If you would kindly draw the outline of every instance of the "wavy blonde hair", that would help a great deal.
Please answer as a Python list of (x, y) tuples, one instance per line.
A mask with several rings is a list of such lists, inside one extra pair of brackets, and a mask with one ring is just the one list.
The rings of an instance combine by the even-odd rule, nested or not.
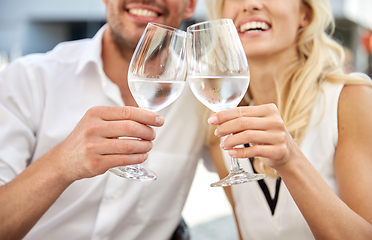
[[(322, 83), (326, 81), (334, 83), (351, 84), (364, 84), (372, 87), (371, 79), (358, 76), (354, 76), (346, 75), (343, 70), (345, 55), (343, 47), (331, 38), (335, 28), (335, 23), (333, 18), (330, 4), (328, 0), (300, 0), (303, 4), (310, 9), (310, 24), (299, 31), (297, 47), (298, 55), (286, 69), (287, 74), (281, 86), (277, 89), (278, 95), (278, 108), (282, 118), (289, 132), (298, 145), (305, 134), (315, 99), (318, 94), (321, 90)], [(208, 0), (209, 18), (214, 19), (221, 18), (225, 0)], [(263, 160), (255, 161), (254, 165), (257, 171), (272, 175), (273, 171), (263, 164)], [(243, 106), (249, 103), (242, 102)]]

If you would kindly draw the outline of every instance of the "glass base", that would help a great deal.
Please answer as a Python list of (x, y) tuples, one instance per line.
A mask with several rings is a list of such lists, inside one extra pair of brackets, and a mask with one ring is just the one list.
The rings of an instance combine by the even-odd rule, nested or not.
[(237, 172), (230, 172), (229, 175), (222, 179), (210, 185), (212, 187), (223, 187), (240, 184), (248, 182), (260, 180), (265, 178), (267, 176), (264, 174), (256, 174), (243, 171), (239, 171)]
[(157, 178), (156, 174), (150, 170), (144, 169), (141, 165), (137, 164), (139, 165), (134, 165), (122, 166), (110, 169), (109, 171), (121, 177), (130, 179), (135, 180), (141, 182), (151, 182), (156, 180)]

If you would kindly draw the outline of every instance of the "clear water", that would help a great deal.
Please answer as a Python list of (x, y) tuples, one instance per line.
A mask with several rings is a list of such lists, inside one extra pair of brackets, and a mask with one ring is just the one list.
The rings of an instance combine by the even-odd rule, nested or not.
[(153, 111), (158, 111), (164, 108), (174, 102), (181, 94), (184, 87), (185, 81), (171, 81), (148, 79), (143, 78), (139, 79), (135, 78), (130, 78), (128, 82), (129, 82), (129, 87), (131, 91), (133, 96), (139, 107), (147, 109)]
[(218, 112), (222, 110), (229, 109), (237, 106), (243, 97), (247, 90), (249, 83), (249, 76), (189, 76), (188, 79), (191, 89), (197, 99), (214, 112)]

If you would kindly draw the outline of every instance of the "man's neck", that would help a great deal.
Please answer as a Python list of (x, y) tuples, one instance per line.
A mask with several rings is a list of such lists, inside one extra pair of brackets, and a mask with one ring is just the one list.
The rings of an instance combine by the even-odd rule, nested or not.
[(102, 43), (102, 53), (103, 69), (107, 77), (118, 86), (121, 92), (122, 98), (126, 106), (137, 106), (137, 105), (129, 89), (127, 78), (129, 65), (134, 49), (124, 48), (119, 49), (115, 43), (110, 31), (110, 28), (107, 28), (104, 33)]

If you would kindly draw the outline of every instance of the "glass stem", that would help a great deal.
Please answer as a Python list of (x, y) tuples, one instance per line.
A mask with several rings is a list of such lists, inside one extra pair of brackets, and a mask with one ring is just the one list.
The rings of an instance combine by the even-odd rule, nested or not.
[[(235, 172), (240, 172), (244, 171), (240, 164), (238, 159), (236, 158), (232, 158), (231, 156), (231, 163), (230, 172), (232, 172), (237, 173)], [(234, 134), (230, 134), (231, 137)]]
[(230, 172), (239, 172), (243, 171), (243, 169), (240, 164), (238, 159), (236, 158), (231, 158), (231, 165)]

